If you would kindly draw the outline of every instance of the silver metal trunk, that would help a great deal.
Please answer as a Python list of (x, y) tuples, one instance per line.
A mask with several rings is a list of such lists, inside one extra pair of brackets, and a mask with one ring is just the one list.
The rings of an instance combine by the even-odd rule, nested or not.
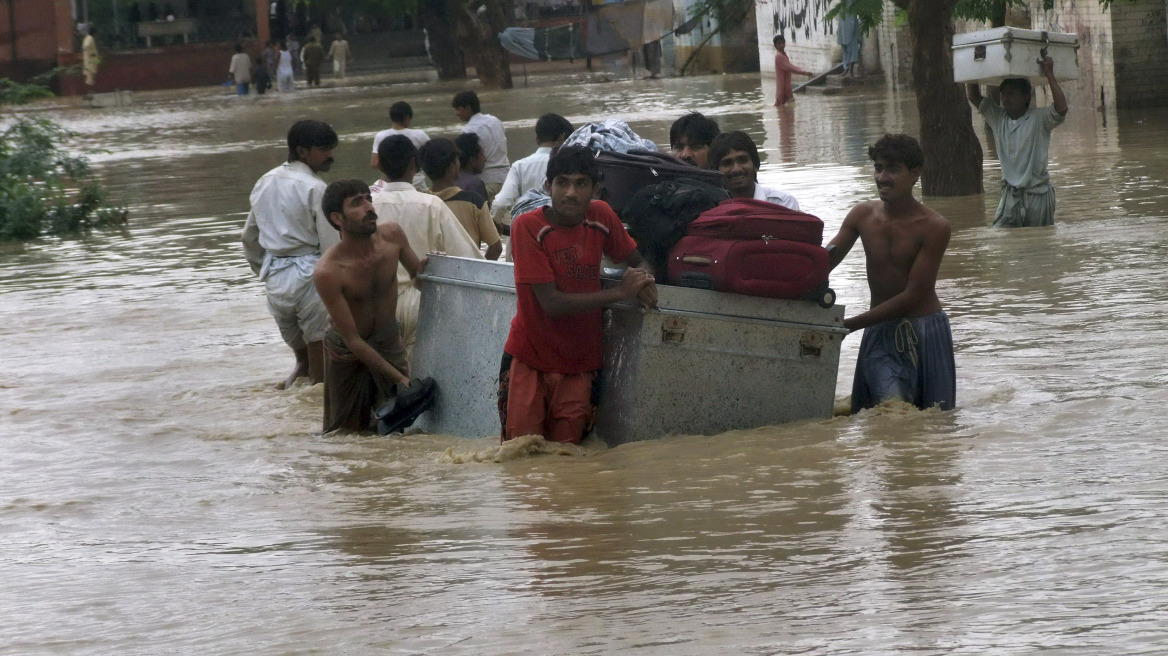
[[(611, 445), (672, 434), (708, 434), (832, 415), (841, 341), (843, 306), (824, 309), (812, 302), (766, 299), (661, 285), (658, 310), (645, 311), (631, 304), (620, 304), (605, 312), (604, 362), (597, 434)], [(468, 437), (499, 435), (496, 395), (499, 365), (516, 302), (511, 264), (432, 255), (423, 276), (418, 336), (413, 355), (413, 376), (432, 376), (440, 383), (435, 407), (421, 417), (417, 425), (426, 431)]]

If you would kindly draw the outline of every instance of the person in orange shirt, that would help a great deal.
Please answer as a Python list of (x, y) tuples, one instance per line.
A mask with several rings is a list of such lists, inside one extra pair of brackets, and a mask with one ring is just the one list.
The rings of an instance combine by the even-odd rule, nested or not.
[(776, 75), (776, 99), (775, 106), (780, 107), (793, 99), (793, 93), (791, 79), (792, 73), (809, 76), (814, 74), (794, 65), (785, 52), (785, 37), (780, 34), (775, 36), (773, 41), (776, 51), (774, 62)]

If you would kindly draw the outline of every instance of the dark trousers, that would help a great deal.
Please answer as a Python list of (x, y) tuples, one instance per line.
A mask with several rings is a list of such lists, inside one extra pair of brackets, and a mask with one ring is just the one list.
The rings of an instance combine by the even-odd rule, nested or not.
[(306, 81), (308, 85), (320, 85), (320, 63), (313, 65), (306, 65), (305, 68)]

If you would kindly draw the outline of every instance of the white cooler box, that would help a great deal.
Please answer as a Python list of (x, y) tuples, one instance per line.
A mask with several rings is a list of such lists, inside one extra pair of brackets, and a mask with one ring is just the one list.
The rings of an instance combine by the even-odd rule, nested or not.
[(1060, 81), (1078, 79), (1079, 69), (1077, 54), (1079, 46), (1078, 35), (1071, 33), (1046, 32), (1010, 27), (992, 29), (953, 36), (953, 54), (955, 82), (973, 82), (996, 85), (1006, 78), (1028, 78), (1035, 86), (1047, 84), (1038, 60), (1044, 47), (1053, 61), (1055, 78)]

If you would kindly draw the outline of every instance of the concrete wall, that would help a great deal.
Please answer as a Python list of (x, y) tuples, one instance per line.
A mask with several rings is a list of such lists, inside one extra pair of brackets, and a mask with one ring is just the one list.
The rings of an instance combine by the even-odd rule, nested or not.
[(1072, 104), (1100, 108), (1109, 111), (1119, 108), (1161, 105), (1168, 101), (1168, 0), (1138, 0), (1134, 3), (1114, 2), (1108, 12), (1102, 12), (1096, 0), (1054, 0), (1052, 9), (1043, 11), (1042, 0), (1030, 0), (1033, 29), (1073, 32), (1079, 35), (1080, 43), (1079, 59), (1080, 80), (1064, 84), (1064, 88)]
[(1116, 104), (1121, 107), (1146, 107), (1168, 103), (1168, 23), (1166, 17), (1168, 2), (1161, 0), (1142, 0), (1134, 4), (1114, 3), (1111, 8), (1112, 33), (1115, 37), (1114, 60), (1114, 71), (1116, 79)]
[(884, 8), (882, 21), (875, 31), (879, 47), (880, 67), (885, 77), (886, 83), (890, 88), (911, 88), (912, 84), (911, 64), (912, 60), (912, 40), (907, 26), (896, 27), (897, 10), (889, 0), (885, 0), (883, 4)]
[(787, 41), (786, 52), (794, 64), (804, 69), (814, 71), (825, 71), (839, 61), (835, 36), (835, 23), (824, 25), (823, 18), (837, 0), (761, 0), (756, 7), (759, 56), (761, 71), (774, 73), (774, 56), (773, 37), (781, 32)]
[[(841, 56), (835, 33), (836, 23), (824, 24), (823, 17), (836, 4), (836, 0), (760, 0), (757, 6), (758, 43), (761, 70), (773, 73), (773, 36), (780, 31), (787, 40), (787, 54), (795, 64), (808, 70), (824, 71), (839, 63)], [(881, 26), (865, 37), (861, 57), (861, 65), (866, 74), (883, 71), (890, 85), (910, 82), (910, 60), (911, 50), (907, 28), (895, 28), (895, 11), (890, 1), (885, 0), (885, 15)]]

